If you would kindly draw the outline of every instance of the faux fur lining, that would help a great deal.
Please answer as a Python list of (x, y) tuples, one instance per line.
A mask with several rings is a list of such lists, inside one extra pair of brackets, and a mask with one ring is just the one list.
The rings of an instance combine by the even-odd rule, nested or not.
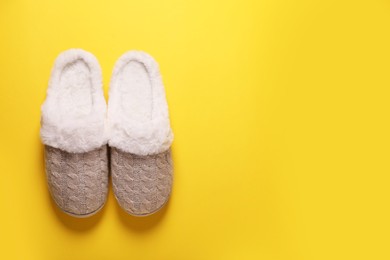
[(47, 91), (47, 96), (41, 108), (41, 139), (44, 144), (72, 153), (78, 153), (87, 152), (98, 148), (107, 143), (106, 124), (106, 112), (107, 108), (102, 89), (102, 81), (101, 70), (98, 62), (94, 56), (90, 53), (80, 49), (70, 49), (60, 54), (57, 58), (53, 67)]
[(169, 116), (164, 87), (161, 78), (157, 62), (149, 55), (143, 52), (137, 51), (130, 51), (121, 56), (118, 60), (114, 68), (111, 80), (110, 87), (108, 107), (109, 145), (117, 148), (123, 151), (139, 155), (148, 155), (160, 153), (166, 151), (170, 147), (173, 140), (173, 134), (171, 130)]

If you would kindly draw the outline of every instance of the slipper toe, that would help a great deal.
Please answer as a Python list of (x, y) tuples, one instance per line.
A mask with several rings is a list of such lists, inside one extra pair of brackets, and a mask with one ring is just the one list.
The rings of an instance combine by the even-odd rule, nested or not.
[(153, 155), (137, 155), (125, 152), (113, 147), (111, 149), (111, 166), (113, 187), (115, 196), (121, 207), (129, 214), (137, 216), (144, 216), (149, 215), (157, 211), (165, 205), (170, 197), (173, 178), (173, 170), (170, 149), (161, 153)]
[(90, 152), (80, 153), (71, 153), (49, 146), (45, 146), (46, 171), (49, 189), (55, 202), (61, 210), (70, 215), (77, 217), (86, 217), (95, 213), (102, 208), (106, 200), (108, 189), (108, 169), (107, 146), (105, 145)]

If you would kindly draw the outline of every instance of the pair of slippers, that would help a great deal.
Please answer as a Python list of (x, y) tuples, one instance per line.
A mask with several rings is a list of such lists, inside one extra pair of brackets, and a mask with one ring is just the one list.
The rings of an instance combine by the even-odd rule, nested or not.
[(56, 60), (51, 75), (46, 98), (41, 109), (41, 138), (45, 148), (45, 163), (48, 186), (53, 199), (60, 209), (70, 215), (77, 217), (86, 217), (97, 213), (104, 205), (107, 198), (110, 172), (115, 196), (119, 204), (127, 213), (137, 216), (143, 216), (151, 214), (162, 208), (169, 198), (171, 192), (173, 177), (173, 169), (170, 149), (173, 138), (164, 88), (157, 63), (151, 56), (143, 52), (131, 51), (126, 53), (118, 59), (114, 68), (110, 84), (108, 107), (103, 96), (101, 71), (98, 61), (91, 53), (78, 49), (71, 49), (60, 54)]

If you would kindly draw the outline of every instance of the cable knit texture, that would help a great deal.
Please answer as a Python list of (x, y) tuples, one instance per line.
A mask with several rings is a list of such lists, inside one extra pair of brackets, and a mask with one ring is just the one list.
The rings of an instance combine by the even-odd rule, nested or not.
[(98, 148), (107, 143), (106, 124), (105, 125), (107, 108), (103, 93), (101, 79), (101, 71), (97, 60), (91, 53), (78, 49), (71, 49), (60, 54), (57, 58), (53, 67), (45, 101), (41, 109), (42, 114), (41, 119), (41, 139), (44, 144), (64, 150), (68, 152), (78, 153), (87, 152)]
[(110, 85), (108, 109), (108, 123), (110, 132), (109, 141), (109, 145), (120, 149), (123, 151), (134, 154), (143, 155), (157, 154), (165, 151), (170, 147), (173, 140), (173, 134), (171, 130), (167, 103), (165, 96), (165, 91), (162, 82), (157, 62), (149, 55), (143, 52), (137, 51), (129, 51), (119, 58), (114, 68), (113, 74)]
[(173, 176), (173, 169), (170, 149), (159, 154), (143, 156), (127, 153), (115, 148), (111, 148), (111, 170), (114, 193), (118, 202), (123, 209), (130, 214), (138, 216), (142, 216), (151, 214), (159, 210), (168, 201), (171, 191)]
[(50, 192), (57, 205), (65, 212), (73, 216), (82, 217), (92, 215), (102, 208), (107, 198), (108, 186), (108, 167), (107, 146), (105, 145), (98, 149), (85, 153), (71, 153), (49, 146), (45, 146), (45, 155), (46, 173)]

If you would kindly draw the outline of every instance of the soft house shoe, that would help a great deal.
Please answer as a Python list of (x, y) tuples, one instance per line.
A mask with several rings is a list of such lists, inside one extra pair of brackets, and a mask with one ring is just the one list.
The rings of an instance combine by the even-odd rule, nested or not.
[(45, 150), (45, 164), (48, 186), (53, 199), (60, 209), (70, 215), (77, 217), (86, 217), (94, 214), (102, 208), (106, 201), (108, 190), (108, 162), (106, 124), (106, 116), (107, 106), (103, 95), (101, 70), (98, 61), (91, 53), (78, 49), (71, 49), (60, 54), (57, 58), (53, 67), (45, 101), (41, 108), (41, 137)]
[(170, 147), (173, 140), (173, 135), (170, 124), (167, 102), (157, 62), (148, 54), (138, 51), (130, 51), (121, 56), (116, 63), (113, 72), (110, 85), (108, 108), (109, 142), (111, 161), (110, 165), (114, 194), (120, 206), (128, 213), (135, 216), (146, 216), (158, 211), (168, 200), (171, 193), (173, 177), (173, 170)]

